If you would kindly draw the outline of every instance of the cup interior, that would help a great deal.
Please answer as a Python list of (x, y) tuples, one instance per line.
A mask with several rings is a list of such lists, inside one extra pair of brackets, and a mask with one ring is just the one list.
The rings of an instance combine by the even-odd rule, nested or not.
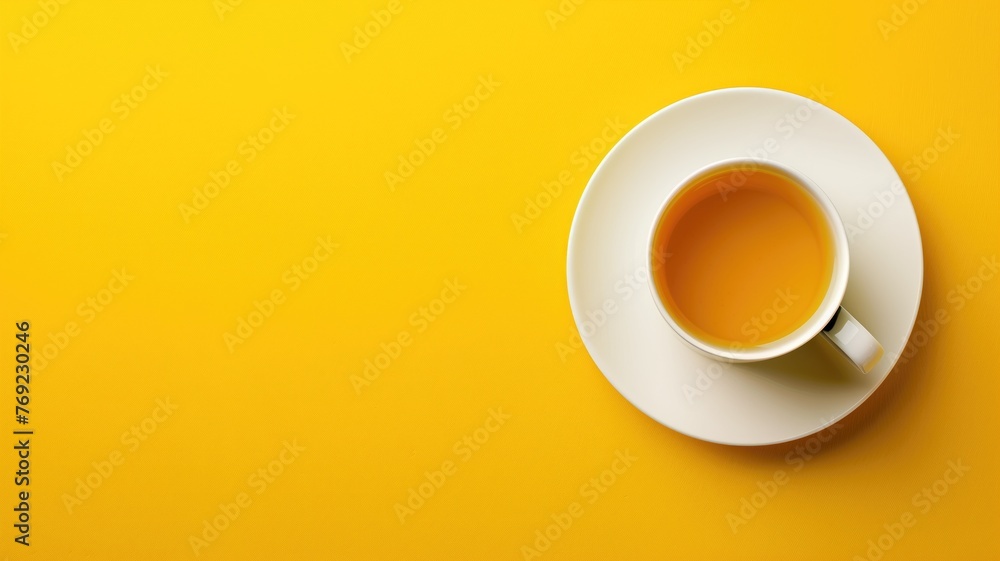
[[(843, 298), (848, 277), (849, 259), (846, 232), (836, 208), (819, 186), (799, 171), (774, 162), (749, 158), (737, 158), (713, 163), (694, 172), (673, 188), (659, 208), (650, 232), (647, 251), (651, 293), (660, 313), (677, 334), (698, 350), (717, 358), (738, 362), (763, 360), (785, 354), (804, 344), (819, 333), (836, 312)], [(785, 317), (788, 332), (778, 338), (759, 343), (736, 338), (724, 340), (699, 329), (690, 319), (692, 309), (697, 310), (697, 304), (684, 305), (678, 298), (684, 298), (684, 291), (672, 291), (664, 279), (690, 265), (683, 255), (675, 261), (656, 244), (662, 244), (663, 228), (671, 228), (685, 213), (700, 211), (692, 208), (709, 195), (693, 194), (692, 189), (702, 189), (706, 183), (720, 177), (727, 180), (712, 184), (725, 196), (724, 189), (743, 189), (766, 176), (756, 174), (770, 174), (783, 180), (788, 195), (807, 202), (815, 212), (808, 221), (811, 226), (819, 229), (829, 242), (827, 249), (829, 264), (824, 266), (821, 281), (826, 289), (815, 291), (816, 309), (806, 317)], [(728, 246), (713, 265), (718, 272), (713, 278), (726, 281), (726, 263), (754, 259), (752, 252), (742, 252), (738, 246)], [(752, 224), (760, 207), (744, 205), (724, 207), (733, 219)], [(714, 293), (719, 301), (740, 302), (740, 291), (719, 290)], [(712, 262), (712, 251), (702, 251), (702, 262)], [(793, 273), (800, 263), (783, 263)], [(762, 261), (758, 270), (768, 270), (767, 261)], [(726, 314), (729, 308), (713, 301)], [(709, 229), (704, 237), (713, 236)], [(769, 228), (765, 222), (760, 228)], [(688, 221), (697, 223), (696, 217)], [(738, 284), (739, 280), (727, 279)], [(783, 245), (789, 240), (781, 239)]]

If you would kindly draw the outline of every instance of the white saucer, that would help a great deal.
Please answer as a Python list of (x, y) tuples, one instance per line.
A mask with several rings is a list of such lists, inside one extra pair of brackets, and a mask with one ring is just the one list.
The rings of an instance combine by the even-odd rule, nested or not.
[[(574, 319), (593, 360), (612, 385), (637, 408), (664, 425), (697, 439), (733, 445), (766, 445), (798, 439), (833, 424), (859, 406), (883, 382), (900, 355), (914, 325), (922, 288), (923, 262), (920, 235), (913, 207), (894, 168), (877, 146), (850, 121), (830, 109), (799, 95), (763, 88), (734, 88), (707, 92), (669, 105), (637, 125), (606, 155), (583, 192), (571, 229), (567, 265), (569, 294)], [(717, 160), (750, 155), (750, 150), (801, 171), (827, 192), (848, 228), (850, 240), (850, 275), (843, 305), (884, 345), (885, 355), (869, 374), (861, 374), (825, 341), (815, 340), (793, 353), (765, 362), (734, 364), (714, 361), (692, 350), (672, 331), (655, 307), (646, 282), (644, 249), (654, 215), (670, 189), (692, 171)]]

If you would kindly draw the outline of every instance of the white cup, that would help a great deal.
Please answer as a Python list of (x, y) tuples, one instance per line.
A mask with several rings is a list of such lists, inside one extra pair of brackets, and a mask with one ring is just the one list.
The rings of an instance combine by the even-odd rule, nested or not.
[(709, 176), (730, 170), (747, 173), (763, 170), (778, 174), (798, 187), (814, 201), (825, 219), (833, 245), (833, 266), (826, 294), (813, 314), (790, 333), (780, 339), (759, 345), (737, 345), (723, 346), (700, 337), (684, 328), (666, 305), (652, 280), (649, 283), (654, 300), (662, 316), (677, 334), (695, 349), (715, 358), (732, 362), (749, 362), (770, 359), (789, 353), (819, 335), (828, 340), (863, 372), (868, 373), (883, 356), (883, 348), (867, 329), (841, 306), (847, 285), (849, 269), (849, 248), (844, 224), (829, 198), (812, 180), (792, 168), (769, 161), (750, 158), (736, 158), (716, 162), (695, 171), (673, 188), (659, 209), (650, 232), (647, 250), (648, 270), (653, 271), (670, 264), (661, 262), (654, 250), (654, 239), (658, 226), (674, 201), (690, 186)]

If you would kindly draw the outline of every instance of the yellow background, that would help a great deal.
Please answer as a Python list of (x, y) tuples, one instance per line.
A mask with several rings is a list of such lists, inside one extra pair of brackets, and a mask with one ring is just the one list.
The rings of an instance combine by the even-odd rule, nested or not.
[[(348, 58), (342, 48), (387, 2), (270, 2), (247, 0), (220, 15), (212, 0), (165, 2), (70, 2), (48, 19), (37, 1), (0, 3), (0, 295), (0, 332), (9, 342), (2, 360), (13, 370), (15, 321), (31, 320), (31, 547), (14, 544), (14, 411), (2, 416), (0, 559), (194, 559), (190, 538), (242, 492), (253, 501), (197, 557), (207, 559), (521, 559), (553, 518), (577, 501), (584, 513), (541, 554), (545, 559), (854, 559), (907, 511), (918, 521), (884, 553), (886, 559), (997, 559), (998, 541), (996, 321), (1000, 307), (1000, 282), (990, 280), (959, 310), (947, 296), (998, 249), (998, 7), (992, 2), (589, 1), (550, 24), (559, 2), (407, 2), (367, 45)], [(574, 333), (565, 282), (565, 248), (575, 205), (598, 161), (570, 162), (614, 118), (630, 127), (669, 103), (706, 90), (743, 85), (772, 87), (807, 95), (817, 86), (834, 93), (826, 103), (869, 134), (900, 171), (917, 213), (926, 257), (921, 319), (944, 309), (950, 320), (797, 471), (787, 457), (809, 441), (745, 450), (694, 441), (650, 420), (614, 392), (583, 350), (561, 357), (556, 348)], [(286, 299), (232, 354), (223, 337), (275, 289)], [(384, 175), (438, 127), (447, 137), (411, 176), (390, 190)], [(187, 223), (179, 208), (235, 158), (243, 170)], [(971, 468), (927, 513), (911, 500), (958, 459)], [(791, 473), (789, 481), (734, 533), (726, 513), (735, 514), (779, 469)], [(107, 117), (115, 128), (60, 181), (52, 166)], [(339, 246), (296, 291), (281, 278), (326, 236)], [(249, 163), (238, 147), (285, 106), (295, 118)], [(572, 175), (563, 192), (519, 233), (512, 219), (565, 169)], [(455, 466), (440, 489), (401, 523), (395, 508), (448, 460)], [(356, 375), (404, 330), (411, 341), (379, 376), (355, 392)], [(451, 278), (468, 287), (421, 332), (410, 316), (434, 302)], [(593, 504), (583, 485), (613, 465), (616, 451), (638, 457)], [(124, 461), (70, 512), (65, 499), (115, 451)], [(166, 75), (123, 120), (113, 104), (158, 66)], [(681, 70), (673, 58), (728, 8), (730, 22)], [(491, 77), (499, 84), (455, 130), (445, 114)], [(960, 137), (919, 175), (902, 173), (949, 126)], [(135, 277), (99, 314), (85, 311), (121, 268)], [(80, 331), (42, 368), (42, 350), (72, 320)], [(32, 17), (49, 20), (15, 49), (10, 38)], [(133, 451), (121, 436), (144, 422), (155, 431)], [(269, 466), (282, 473), (260, 494), (248, 478)], [(493, 408), (511, 416), (494, 433), (480, 431)], [(0, 388), (0, 400), (14, 409), (13, 371)], [(476, 434), (490, 438), (470, 454), (455, 443)], [(306, 449), (279, 465), (285, 441)], [(170, 399), (178, 409), (165, 418), (156, 401)], [(898, 8), (898, 29), (880, 30)]]

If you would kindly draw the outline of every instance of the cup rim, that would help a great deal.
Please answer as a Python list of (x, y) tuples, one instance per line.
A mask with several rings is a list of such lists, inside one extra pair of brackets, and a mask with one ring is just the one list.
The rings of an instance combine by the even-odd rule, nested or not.
[(654, 301), (660, 313), (675, 332), (685, 341), (697, 350), (712, 357), (732, 362), (749, 362), (770, 359), (786, 354), (800, 347), (818, 335), (838, 310), (843, 299), (849, 274), (849, 248), (845, 226), (833, 203), (822, 189), (812, 179), (790, 166), (769, 160), (750, 157), (736, 157), (713, 162), (698, 169), (687, 176), (673, 187), (658, 208), (648, 236), (646, 247), (647, 270), (652, 272), (664, 264), (655, 262), (653, 246), (657, 229), (670, 205), (684, 189), (705, 176), (723, 170), (748, 164), (757, 169), (767, 169), (787, 177), (815, 201), (826, 219), (833, 243), (833, 264), (829, 286), (826, 295), (812, 315), (793, 331), (780, 339), (760, 345), (745, 347), (736, 344), (726, 347), (704, 340), (684, 329), (665, 305), (658, 291), (652, 274), (648, 275), (648, 285)]

